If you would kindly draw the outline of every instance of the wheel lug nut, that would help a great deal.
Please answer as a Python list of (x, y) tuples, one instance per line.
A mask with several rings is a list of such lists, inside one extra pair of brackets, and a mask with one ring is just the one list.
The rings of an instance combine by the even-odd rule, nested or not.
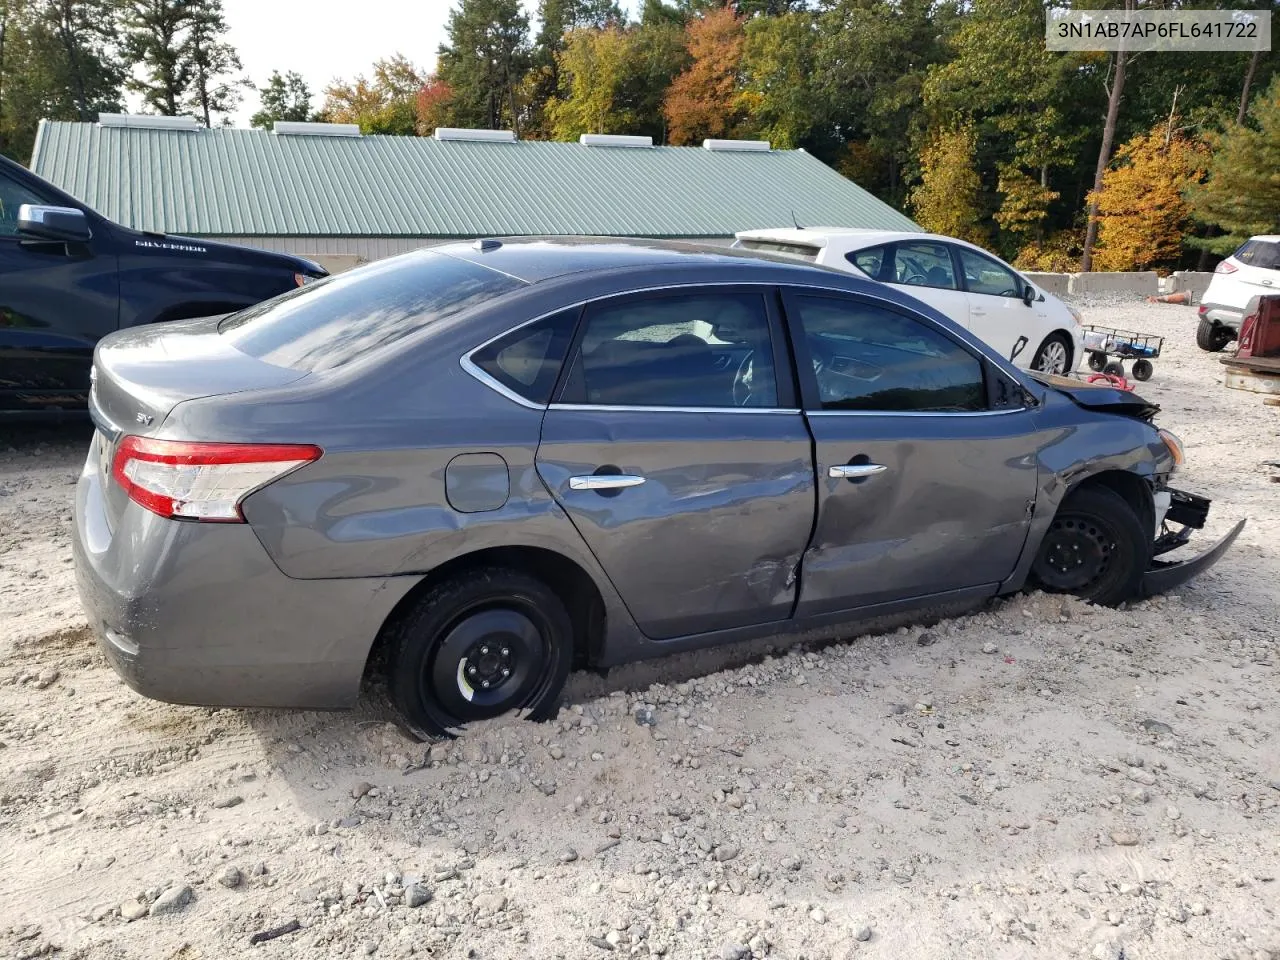
[(508, 647), (502, 647), (501, 650), (501, 656), (505, 657), (509, 656), (510, 652)]
[(489, 650), (488, 646), (482, 646), (480, 652), (483, 655), (489, 655)]
[(483, 688), (487, 688), (491, 685), (490, 684), (488, 680), (483, 680), (481, 684)]
[(477, 673), (477, 668), (473, 665), (469, 665), (467, 669), (468, 674), (473, 676)]
[(510, 669), (505, 667), (502, 670), (502, 676), (505, 678), (510, 675)]

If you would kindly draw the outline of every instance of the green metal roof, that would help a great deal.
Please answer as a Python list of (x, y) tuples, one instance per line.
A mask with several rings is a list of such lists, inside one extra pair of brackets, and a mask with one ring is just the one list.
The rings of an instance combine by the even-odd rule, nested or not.
[(804, 151), (723, 152), (694, 147), (623, 148), (540, 141), (498, 143), (395, 136), (331, 137), (224, 128), (186, 132), (42, 120), (31, 165), (38, 174), (111, 219), (137, 229), (210, 236), (335, 236), (436, 237), (490, 235), (581, 234), (664, 237), (726, 236), (745, 229), (801, 224), (915, 230), (910, 220)]

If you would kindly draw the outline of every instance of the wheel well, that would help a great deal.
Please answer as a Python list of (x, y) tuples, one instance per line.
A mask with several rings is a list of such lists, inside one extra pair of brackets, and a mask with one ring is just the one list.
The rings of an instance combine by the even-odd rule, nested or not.
[(504, 546), (479, 550), (453, 559), (430, 572), (395, 607), (384, 622), (375, 640), (366, 663), (366, 675), (386, 662), (390, 640), (398, 623), (426, 593), (442, 582), (481, 568), (499, 566), (518, 571), (541, 580), (554, 591), (565, 605), (573, 626), (574, 652), (574, 669), (583, 668), (597, 661), (604, 638), (605, 612), (603, 600), (591, 576), (575, 562), (551, 550), (525, 546)]
[(1107, 470), (1089, 477), (1075, 486), (1068, 492), (1068, 496), (1077, 490), (1089, 487), (1105, 487), (1116, 493), (1126, 501), (1146, 528), (1154, 535), (1154, 505), (1152, 491), (1149, 483), (1142, 477), (1129, 471), (1119, 470)]

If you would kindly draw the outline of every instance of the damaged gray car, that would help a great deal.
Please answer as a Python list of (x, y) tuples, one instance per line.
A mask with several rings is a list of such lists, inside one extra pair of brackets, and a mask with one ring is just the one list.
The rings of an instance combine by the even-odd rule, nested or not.
[(329, 708), (351, 705), (370, 664), (377, 664), (409, 726), (434, 735), (515, 709), (539, 719), (554, 715), (567, 672), (764, 636), (843, 634), (883, 617), (969, 604), (1034, 586), (1110, 605), (1173, 587), (1216, 561), (1243, 525), (1201, 556), (1175, 564), (1161, 560), (1204, 524), (1209, 502), (1170, 486), (1183, 454), (1177, 438), (1152, 424), (1157, 408), (1124, 390), (1021, 372), (934, 310), (884, 286), (811, 266), (684, 244), (588, 239), (488, 240), (435, 247), (320, 281), (234, 315), (119, 331), (97, 348), (90, 408), (97, 428), (76, 494), (74, 543), (81, 598), (108, 657), (125, 681), (144, 695), (184, 704)]

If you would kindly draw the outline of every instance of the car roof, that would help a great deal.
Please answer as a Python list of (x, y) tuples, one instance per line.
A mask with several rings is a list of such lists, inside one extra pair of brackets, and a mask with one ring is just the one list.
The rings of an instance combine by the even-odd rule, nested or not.
[(807, 227), (803, 228), (775, 228), (744, 231), (736, 234), (738, 239), (768, 240), (813, 246), (825, 246), (833, 238), (862, 241), (870, 245), (907, 239), (927, 239), (950, 240), (946, 237), (914, 231), (896, 231), (872, 229), (827, 227)]
[(1258, 235), (1248, 238), (1253, 241), (1280, 242), (1280, 235)]
[(780, 267), (806, 274), (835, 272), (826, 268), (800, 263), (789, 257), (689, 242), (615, 237), (557, 236), (492, 238), (435, 245), (429, 250), (477, 264), (529, 283), (535, 283), (576, 273), (599, 273), (641, 267), (680, 265), (728, 266), (748, 271), (766, 264), (775, 269)]

